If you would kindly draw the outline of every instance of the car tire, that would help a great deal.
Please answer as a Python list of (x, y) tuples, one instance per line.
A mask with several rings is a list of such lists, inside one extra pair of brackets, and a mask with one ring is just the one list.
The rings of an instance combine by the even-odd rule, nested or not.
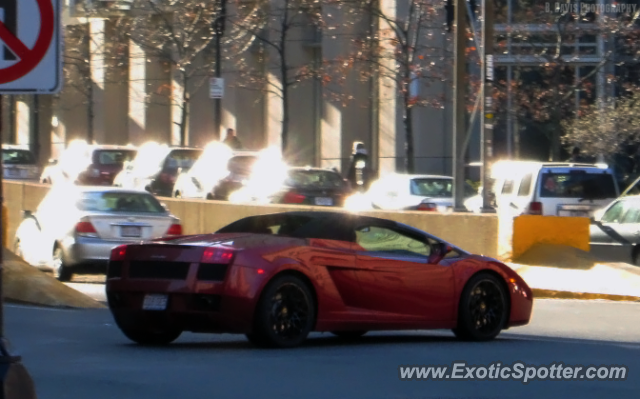
[(256, 308), (253, 330), (247, 337), (253, 343), (263, 347), (280, 348), (288, 348), (300, 345), (307, 337), (315, 325), (316, 307), (315, 300), (311, 291), (307, 284), (297, 277), (292, 275), (283, 275), (272, 280), (263, 291)]
[(209, 200), (214, 200), (214, 196), (210, 193), (209, 192), (206, 196), (206, 199)]
[(332, 331), (331, 333), (342, 339), (349, 340), (354, 340), (359, 338), (365, 335), (368, 331)]
[(53, 277), (62, 282), (67, 282), (71, 280), (73, 275), (68, 266), (65, 265), (64, 252), (60, 246), (55, 246), (53, 253)]
[(632, 252), (632, 260), (631, 264), (635, 265), (636, 266), (640, 266), (640, 244), (635, 246)]
[(156, 330), (128, 328), (120, 326), (120, 329), (125, 336), (132, 341), (140, 345), (149, 346), (162, 346), (167, 345), (178, 339), (182, 332), (182, 331), (174, 329)]
[(472, 277), (465, 286), (462, 293), (459, 305), (457, 326), (453, 331), (458, 338), (471, 341), (488, 341), (494, 339), (507, 324), (509, 312), (509, 304), (508, 293), (502, 281), (494, 275), (489, 273), (479, 273)]
[(181, 191), (175, 191), (174, 194), (174, 198), (182, 198), (182, 196), (180, 192)]

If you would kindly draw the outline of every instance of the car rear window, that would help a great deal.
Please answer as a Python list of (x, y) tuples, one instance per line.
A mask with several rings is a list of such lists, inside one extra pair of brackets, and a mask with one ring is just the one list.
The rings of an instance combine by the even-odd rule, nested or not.
[(3, 164), (35, 164), (35, 159), (33, 155), (30, 151), (26, 150), (14, 149), (3, 149), (2, 154), (2, 160)]
[(166, 168), (174, 169), (181, 168), (186, 169), (191, 168), (196, 161), (200, 156), (202, 154), (202, 150), (173, 150), (167, 158), (165, 165)]
[(293, 170), (289, 172), (286, 184), (293, 187), (304, 188), (336, 188), (344, 186), (344, 182), (341, 176), (335, 172), (318, 170)]
[(410, 185), (410, 191), (412, 195), (440, 198), (451, 198), (453, 195), (453, 179), (431, 178), (420, 178), (418, 179), (412, 179)]
[(547, 198), (576, 198), (599, 199), (614, 198), (618, 196), (615, 186), (613, 174), (605, 173), (590, 173), (578, 170), (567, 173), (543, 173), (540, 180), (540, 196)]
[(126, 162), (133, 160), (136, 154), (136, 150), (95, 150), (93, 156), (93, 163), (101, 165), (120, 165)]
[(113, 192), (88, 192), (82, 194), (78, 202), (78, 207), (81, 211), (98, 212), (117, 212), (140, 213), (166, 213), (165, 209), (156, 198), (149, 194), (141, 193)]

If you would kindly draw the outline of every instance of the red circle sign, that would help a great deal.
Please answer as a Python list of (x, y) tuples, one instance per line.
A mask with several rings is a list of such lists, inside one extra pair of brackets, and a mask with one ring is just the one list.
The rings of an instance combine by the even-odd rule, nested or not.
[(21, 78), (33, 70), (41, 61), (48, 51), (54, 34), (55, 26), (55, 17), (54, 8), (51, 0), (36, 0), (39, 7), (41, 20), (39, 33), (34, 47), (30, 49), (18, 38), (10, 32), (2, 22), (0, 22), (0, 38), (4, 43), (20, 60), (15, 64), (6, 68), (0, 69), (0, 84), (8, 83), (17, 80)]

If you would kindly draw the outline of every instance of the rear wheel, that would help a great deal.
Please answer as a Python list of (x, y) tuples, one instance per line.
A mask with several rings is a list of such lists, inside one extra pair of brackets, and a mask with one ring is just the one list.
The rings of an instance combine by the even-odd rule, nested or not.
[(367, 333), (367, 331), (333, 331), (332, 334), (333, 334), (340, 338), (347, 340), (353, 340), (361, 337)]
[(307, 337), (315, 324), (315, 301), (309, 287), (300, 278), (290, 275), (284, 275), (271, 281), (263, 292), (256, 309), (253, 332), (246, 335), (251, 342), (260, 346), (285, 348), (300, 345)]
[(64, 252), (60, 246), (56, 246), (53, 253), (53, 261), (52, 265), (53, 273), (54, 277), (60, 281), (64, 282), (71, 281), (73, 274), (70, 270), (65, 264), (64, 256)]
[(458, 324), (453, 331), (458, 338), (475, 341), (487, 341), (493, 339), (499, 334), (506, 324), (508, 316), (509, 305), (507, 292), (499, 278), (490, 273), (480, 273), (471, 278), (466, 285), (462, 294), (459, 307)]
[(141, 345), (155, 346), (168, 345), (177, 339), (181, 335), (182, 331), (175, 329), (164, 329), (152, 330), (143, 328), (139, 329), (119, 327), (126, 337), (135, 342)]

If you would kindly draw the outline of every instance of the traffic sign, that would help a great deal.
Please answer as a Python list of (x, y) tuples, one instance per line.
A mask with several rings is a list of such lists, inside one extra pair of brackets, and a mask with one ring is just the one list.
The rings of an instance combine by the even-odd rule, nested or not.
[(62, 78), (61, 34), (60, 13), (60, 0), (0, 0), (0, 40), (2, 47), (0, 54), (0, 94), (54, 94), (60, 91)]
[(224, 78), (211, 78), (210, 81), (210, 98), (215, 99), (222, 99), (224, 95)]

